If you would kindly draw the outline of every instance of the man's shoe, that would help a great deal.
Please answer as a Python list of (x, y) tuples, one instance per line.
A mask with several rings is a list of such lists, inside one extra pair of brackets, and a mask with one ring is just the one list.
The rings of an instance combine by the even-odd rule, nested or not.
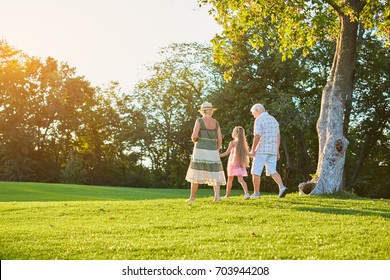
[(251, 196), (249, 194), (245, 194), (244, 196), (244, 200), (246, 200), (250, 198)]
[(260, 194), (253, 194), (249, 197), (252, 199), (257, 199), (261, 197)]
[(285, 188), (281, 188), (279, 192), (278, 198), (284, 198), (286, 196), (288, 189), (287, 187), (283, 187)]

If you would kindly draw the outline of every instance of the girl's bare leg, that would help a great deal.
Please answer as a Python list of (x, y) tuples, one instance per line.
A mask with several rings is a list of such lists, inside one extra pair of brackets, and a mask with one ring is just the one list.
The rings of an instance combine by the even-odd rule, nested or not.
[(226, 193), (225, 198), (230, 197), (231, 193), (232, 184), (234, 177), (235, 176), (228, 176), (228, 178), (226, 188)]
[(237, 177), (239, 182), (241, 185), (243, 189), (245, 194), (249, 194), (247, 184), (243, 178), (242, 176), (239, 176)]

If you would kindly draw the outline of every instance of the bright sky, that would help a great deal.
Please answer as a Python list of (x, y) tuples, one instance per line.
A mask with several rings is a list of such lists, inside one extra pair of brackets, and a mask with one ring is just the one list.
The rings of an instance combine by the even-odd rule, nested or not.
[(207, 7), (199, 8), (197, 0), (0, 0), (0, 39), (4, 39), (12, 46), (21, 50), (31, 56), (37, 56), (43, 58), (50, 56), (60, 61), (65, 61), (71, 66), (77, 68), (77, 73), (84, 76), (94, 85), (100, 85), (107, 84), (111, 81), (118, 81), (123, 88), (132, 88), (136, 82), (144, 76), (144, 65), (156, 61), (158, 50), (173, 42), (177, 43), (186, 42), (209, 42), (216, 33), (220, 33), (221, 29), (209, 14)]

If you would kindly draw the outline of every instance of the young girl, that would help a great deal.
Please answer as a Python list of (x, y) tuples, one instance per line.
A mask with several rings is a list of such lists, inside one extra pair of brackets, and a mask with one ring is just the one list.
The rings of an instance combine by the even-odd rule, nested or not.
[(228, 178), (225, 198), (229, 197), (231, 192), (232, 184), (235, 175), (238, 179), (245, 193), (244, 195), (244, 199), (249, 199), (250, 197), (248, 190), (247, 185), (243, 178), (244, 176), (248, 176), (246, 168), (249, 163), (249, 157), (248, 159), (249, 152), (244, 130), (242, 126), (238, 126), (233, 129), (232, 133), (232, 137), (234, 140), (230, 142), (228, 148), (224, 153), (220, 154), (220, 157), (224, 157), (230, 154), (228, 161), (227, 170)]

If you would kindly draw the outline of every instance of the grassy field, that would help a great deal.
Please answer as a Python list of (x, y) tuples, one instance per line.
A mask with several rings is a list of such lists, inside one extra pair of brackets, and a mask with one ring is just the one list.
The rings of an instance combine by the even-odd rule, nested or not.
[(204, 260), (255, 259), (291, 259), (295, 260), (326, 259), (360, 259), (367, 260), (390, 259), (390, 238), (389, 234), (390, 200), (359, 199), (347, 193), (336, 197), (318, 197), (290, 194), (284, 199), (278, 199), (276, 194), (264, 194), (261, 199), (243, 201), (240, 191), (234, 191), (234, 196), (221, 202), (212, 202), (212, 189), (201, 189), (196, 203), (190, 204), (185, 202), (190, 190), (158, 189), (140, 189), (33, 183), (16, 183), (2, 182), (0, 186), (0, 259), (74, 259), (78, 260), (145, 259), (187, 260), (198, 259)]

